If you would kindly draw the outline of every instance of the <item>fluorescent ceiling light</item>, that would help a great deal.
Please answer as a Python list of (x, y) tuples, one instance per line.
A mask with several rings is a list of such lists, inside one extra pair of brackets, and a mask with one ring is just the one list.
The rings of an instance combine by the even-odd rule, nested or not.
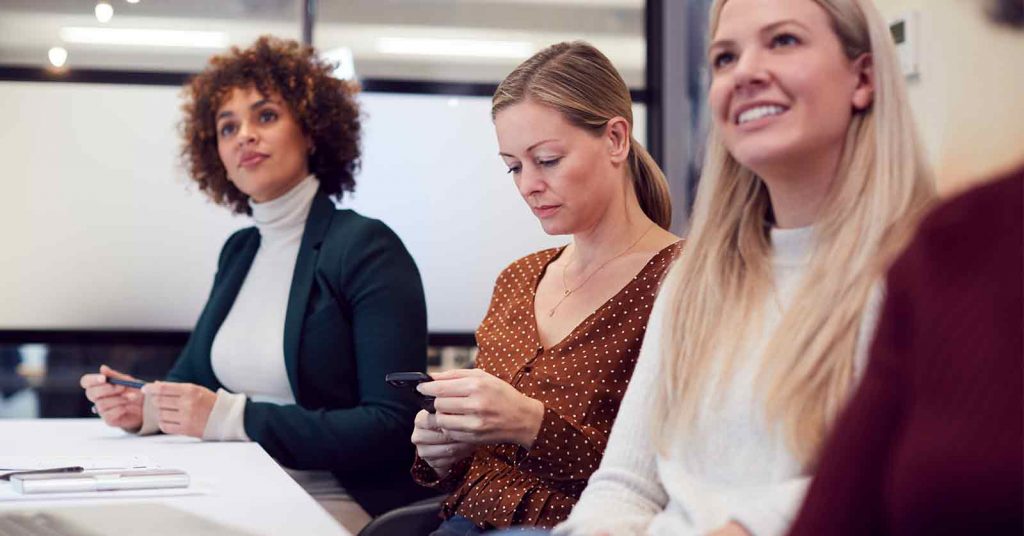
[(411, 38), (397, 37), (383, 37), (376, 40), (376, 48), (378, 52), (386, 54), (415, 55), (448, 56), (488, 57), (501, 58), (528, 58), (533, 52), (532, 43), (519, 41), (492, 41), (469, 39)]
[(59, 33), (61, 39), (68, 43), (114, 45), (207, 48), (217, 49), (226, 47), (228, 43), (227, 33), (216, 31), (198, 31), (155, 29), (104, 28), (92, 27), (62, 27)]

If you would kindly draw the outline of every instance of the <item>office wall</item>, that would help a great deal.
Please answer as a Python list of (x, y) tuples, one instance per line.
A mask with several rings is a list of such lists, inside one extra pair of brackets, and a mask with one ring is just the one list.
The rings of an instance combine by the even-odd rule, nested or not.
[(930, 160), (936, 167), (940, 189), (947, 194), (968, 186), (982, 174), (1005, 166), (1006, 154), (1024, 154), (1024, 32), (1015, 32), (992, 25), (982, 16), (982, 0), (874, 0), (880, 11), (890, 19), (915, 10), (919, 17), (919, 53), (920, 77), (908, 82), (908, 92)]
[[(212, 204), (192, 186), (178, 164), (179, 88), (122, 85), (22, 83), (0, 82), (0, 158), (2, 162), (0, 208), (0, 329), (68, 329), (113, 328), (189, 329), (194, 322), (211, 285), (220, 246), (231, 232), (249, 223)], [(400, 235), (420, 267), (426, 290), (431, 331), (472, 332), (485, 312), (495, 277), (512, 260), (535, 250), (567, 242), (565, 237), (548, 237), (520, 199), (499, 157), (489, 114), (489, 98), (366, 93), (360, 97), (365, 111), (364, 161), (355, 196), (341, 204), (386, 222)], [(643, 107), (638, 105), (636, 132), (642, 141), (645, 130)]]

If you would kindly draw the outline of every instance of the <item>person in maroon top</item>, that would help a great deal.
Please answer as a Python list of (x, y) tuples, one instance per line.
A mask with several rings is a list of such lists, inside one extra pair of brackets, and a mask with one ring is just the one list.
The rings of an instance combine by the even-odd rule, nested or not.
[(512, 263), (497, 279), (489, 309), (476, 334), (480, 350), (476, 369), (448, 371), (417, 387), (424, 394), (435, 397), (436, 414), (418, 413), (412, 438), (419, 454), (411, 472), (420, 484), (451, 493), (442, 506), (444, 521), (434, 535), (465, 535), (514, 525), (550, 527), (566, 518), (601, 458), (624, 392), (635, 365), (653, 301), (665, 272), (680, 250), (679, 238), (668, 231), (672, 210), (663, 173), (632, 135), (632, 110), (628, 88), (607, 58), (591, 45), (577, 42), (552, 45), (521, 64), (498, 87), (491, 106), (501, 155), (518, 190), (548, 234), (573, 235), (570, 245), (537, 252)]
[[(864, 380), (824, 448), (817, 473), (791, 532), (791, 536), (885, 534), (1024, 534), (1024, 261), (1024, 143), (1020, 144), (997, 165), (1016, 169), (942, 205), (923, 221), (917, 237), (891, 269), (887, 282), (888, 296)], [(1008, 22), (1024, 31), (1024, 1), (1006, 0), (996, 10)]]

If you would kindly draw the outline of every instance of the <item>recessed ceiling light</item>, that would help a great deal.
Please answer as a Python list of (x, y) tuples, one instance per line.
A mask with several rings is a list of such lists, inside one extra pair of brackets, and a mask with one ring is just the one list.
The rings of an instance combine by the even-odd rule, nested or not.
[(101, 1), (96, 4), (94, 11), (97, 20), (102, 23), (106, 23), (110, 21), (114, 13), (113, 7), (108, 1)]
[(50, 62), (54, 67), (59, 68), (65, 65), (68, 55), (67, 50), (62, 47), (51, 47), (48, 52), (48, 58)]

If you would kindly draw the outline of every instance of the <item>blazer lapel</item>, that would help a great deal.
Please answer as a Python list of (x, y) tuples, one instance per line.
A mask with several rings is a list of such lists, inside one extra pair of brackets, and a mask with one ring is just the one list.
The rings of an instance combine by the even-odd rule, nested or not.
[(298, 380), (298, 356), (306, 310), (315, 277), (315, 272), (320, 246), (329, 227), (336, 208), (328, 196), (321, 191), (314, 197), (306, 223), (299, 249), (290, 290), (286, 314), (283, 344), (286, 369), (290, 385), (297, 403), (300, 399)]

